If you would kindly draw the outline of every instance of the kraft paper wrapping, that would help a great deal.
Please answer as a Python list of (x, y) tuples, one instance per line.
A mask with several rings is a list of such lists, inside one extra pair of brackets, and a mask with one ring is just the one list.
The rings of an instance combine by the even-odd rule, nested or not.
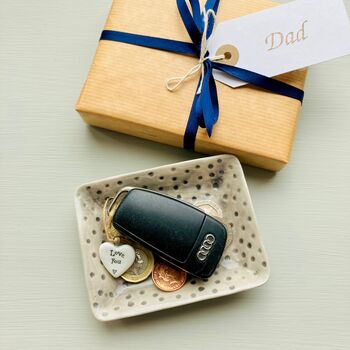
[[(100, 41), (91, 69), (77, 104), (77, 110), (88, 124), (112, 130), (179, 147), (183, 147), (183, 137), (199, 77), (194, 77), (187, 81), (175, 92), (169, 92), (165, 86), (165, 82), (169, 77), (183, 75), (198, 62), (196, 58), (178, 54), (111, 41)], [(220, 114), (210, 139), (207, 135), (205, 129), (199, 129), (196, 141), (196, 151), (209, 154), (229, 153), (237, 155), (240, 159), (244, 163), (275, 171), (281, 169), (289, 160), (300, 107), (299, 101), (272, 93), (250, 86), (245, 86), (234, 89), (217, 81)], [(175, 0), (114, 0), (105, 29), (191, 42), (178, 12)], [(275, 3), (265, 0), (222, 0), (219, 7), (217, 22), (234, 18), (275, 6)], [(280, 80), (303, 89), (307, 70), (303, 69), (279, 76)]]

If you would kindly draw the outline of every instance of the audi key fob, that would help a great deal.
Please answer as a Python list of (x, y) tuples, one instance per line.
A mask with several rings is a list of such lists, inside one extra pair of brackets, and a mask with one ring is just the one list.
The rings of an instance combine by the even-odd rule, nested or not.
[(191, 205), (171, 197), (150, 190), (138, 188), (124, 188), (117, 195), (113, 201), (118, 205), (113, 218), (113, 225), (121, 234), (151, 250), (163, 259), (190, 274), (200, 278), (207, 278), (212, 275), (222, 255), (226, 243), (227, 235), (225, 226), (217, 220)]

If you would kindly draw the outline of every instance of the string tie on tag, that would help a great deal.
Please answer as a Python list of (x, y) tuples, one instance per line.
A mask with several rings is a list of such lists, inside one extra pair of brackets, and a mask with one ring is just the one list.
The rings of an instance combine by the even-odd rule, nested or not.
[(195, 75), (199, 71), (201, 71), (201, 76), (199, 85), (196, 94), (198, 95), (202, 92), (203, 79), (205, 72), (204, 63), (206, 60), (215, 61), (219, 61), (224, 59), (226, 55), (217, 55), (212, 57), (206, 56), (208, 50), (207, 49), (208, 44), (207, 33), (210, 14), (213, 18), (214, 22), (214, 27), (215, 25), (216, 15), (214, 10), (210, 9), (207, 11), (203, 10), (203, 16), (204, 28), (201, 40), (201, 48), (200, 55), (198, 63), (191, 68), (185, 75), (177, 77), (178, 76), (169, 78), (166, 82), (166, 86), (168, 90), (172, 92), (176, 90), (184, 82), (188, 79)]

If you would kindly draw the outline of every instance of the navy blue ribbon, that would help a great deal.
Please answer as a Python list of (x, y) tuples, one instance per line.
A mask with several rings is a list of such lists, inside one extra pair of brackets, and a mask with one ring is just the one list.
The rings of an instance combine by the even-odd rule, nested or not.
[[(195, 94), (184, 136), (184, 148), (190, 149), (194, 149), (196, 136), (199, 127), (206, 128), (208, 136), (210, 137), (214, 126), (218, 119), (219, 113), (219, 106), (216, 85), (213, 75), (213, 69), (219, 70), (231, 76), (253, 85), (272, 92), (298, 100), (302, 103), (304, 95), (304, 91), (288, 84), (245, 69), (227, 65), (208, 59), (203, 62), (204, 66), (204, 76), (201, 77), (202, 81), (202, 88), (200, 94)], [(186, 29), (192, 41), (192, 43), (147, 36), (116, 31), (104, 30), (101, 35), (100, 40), (108, 40), (157, 49), (181, 54), (194, 56), (199, 58), (201, 49), (201, 41), (204, 29), (203, 14), (200, 9), (200, 5), (198, 0), (190, 0), (191, 10), (190, 12), (185, 0), (176, 0), (179, 12)], [(207, 0), (205, 7), (206, 12), (210, 9), (217, 13), (220, 0)], [(214, 19), (210, 16), (207, 33), (207, 39), (211, 35), (214, 25)], [(199, 81), (196, 91), (200, 85)]]

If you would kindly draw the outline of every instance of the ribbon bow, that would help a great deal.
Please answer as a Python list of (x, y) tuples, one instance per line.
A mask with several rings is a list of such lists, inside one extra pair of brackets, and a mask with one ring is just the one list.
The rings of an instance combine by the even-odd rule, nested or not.
[(201, 70), (201, 76), (196, 90), (184, 136), (184, 148), (190, 149), (194, 149), (196, 136), (199, 127), (206, 128), (208, 136), (210, 137), (214, 126), (218, 119), (219, 113), (219, 106), (216, 85), (213, 75), (213, 69), (219, 70), (229, 75), (253, 85), (275, 93), (296, 99), (302, 102), (304, 94), (303, 90), (282, 82), (248, 70), (224, 64), (219, 62), (225, 57), (220, 56), (209, 57), (206, 45), (208, 39), (212, 33), (220, 0), (207, 0), (203, 11), (201, 11), (199, 0), (189, 0), (192, 12), (190, 11), (185, 0), (176, 0), (179, 12), (185, 27), (192, 41), (192, 43), (134, 34), (116, 31), (103, 30), (100, 40), (110, 40), (183, 54), (195, 56), (199, 58), (198, 62), (187, 74), (182, 77), (175, 77), (167, 80), (167, 87), (171, 92), (178, 88), (184, 81)]

